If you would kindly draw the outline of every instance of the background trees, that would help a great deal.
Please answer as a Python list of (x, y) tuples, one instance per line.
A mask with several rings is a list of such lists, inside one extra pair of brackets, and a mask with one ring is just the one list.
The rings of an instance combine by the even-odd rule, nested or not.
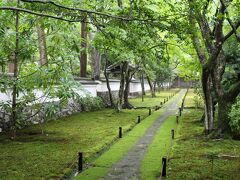
[[(2, 74), (1, 79), (1, 90), (5, 92), (11, 89), (13, 94), (12, 100), (1, 106), (10, 109), (12, 121), (15, 121), (22, 108), (37, 98), (32, 91), (37, 88), (43, 89), (44, 96), (51, 95), (52, 98), (57, 97), (64, 100), (75, 95), (70, 91), (74, 76), (89, 77), (99, 79), (102, 70), (107, 80), (109, 75), (106, 70), (110, 66), (119, 66), (121, 83), (118, 100), (116, 106), (119, 111), (123, 108), (133, 108), (128, 101), (129, 83), (132, 78), (144, 77), (148, 80), (153, 98), (157, 87), (166, 82), (170, 82), (176, 74), (186, 78), (197, 80), (201, 77), (205, 103), (205, 127), (207, 132), (211, 132), (215, 127), (213, 123), (215, 106), (218, 105), (218, 131), (223, 132), (229, 128), (228, 113), (232, 104), (239, 93), (239, 52), (239, 14), (240, 4), (238, 0), (226, 1), (222, 0), (216, 1), (200, 1), (196, 0), (180, 1), (169, 1), (159, 0), (149, 1), (145, 0), (137, 1), (113, 1), (109, 0), (101, 1), (62, 1), (21, 0), (17, 1), (0, 1), (0, 61)], [(11, 72), (13, 77), (7, 76), (6, 72)], [(24, 96), (20, 97), (18, 92), (24, 92)], [(58, 84), (59, 89), (53, 88)]]

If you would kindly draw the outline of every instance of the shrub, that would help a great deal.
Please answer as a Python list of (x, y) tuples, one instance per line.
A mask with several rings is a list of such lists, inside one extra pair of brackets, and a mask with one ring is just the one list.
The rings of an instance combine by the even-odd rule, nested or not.
[(201, 97), (197, 95), (196, 96), (195, 95), (193, 99), (195, 107), (195, 108), (199, 108), (203, 107), (203, 101), (202, 97)]
[(104, 104), (101, 98), (99, 97), (94, 97), (89, 96), (85, 97), (82, 97), (77, 99), (78, 103), (81, 105), (81, 109), (84, 111), (89, 111), (98, 110), (104, 107)]
[(231, 110), (229, 114), (230, 121), (229, 124), (233, 132), (237, 134), (240, 134), (240, 97), (239, 95), (235, 103), (232, 105)]

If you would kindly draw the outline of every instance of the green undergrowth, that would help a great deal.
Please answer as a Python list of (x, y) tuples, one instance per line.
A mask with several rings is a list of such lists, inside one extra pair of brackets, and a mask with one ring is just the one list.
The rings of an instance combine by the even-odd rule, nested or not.
[(105, 147), (109, 146), (118, 135), (118, 128), (121, 126), (125, 132), (136, 124), (137, 116), (146, 117), (148, 113), (147, 109), (137, 110), (125, 110), (121, 113), (117, 113), (111, 109), (105, 109), (100, 111), (90, 112), (83, 112), (71, 116), (46, 123), (42, 125), (44, 133), (42, 135), (39, 125), (36, 125), (20, 130), (17, 134), (16, 140), (10, 140), (6, 134), (0, 134), (0, 175), (1, 179), (32, 179), (33, 176), (36, 179), (58, 179), (71, 172), (73, 167), (76, 166), (78, 152), (83, 152), (85, 164), (93, 159), (93, 157)]
[(129, 101), (133, 106), (138, 107), (149, 107), (160, 106), (160, 102), (164, 102), (164, 98), (165, 99), (174, 93), (178, 92), (179, 89), (173, 89), (166, 91), (167, 90), (163, 90), (159, 92), (156, 92), (156, 97), (151, 98), (151, 94), (147, 93), (144, 97), (144, 101), (142, 103), (142, 98), (140, 97), (135, 98), (131, 99), (129, 99)]
[(185, 110), (181, 119), (178, 133), (176, 142), (171, 153), (170, 161), (167, 167), (167, 179), (179, 180), (184, 179), (223, 179), (240, 180), (240, 141), (229, 139), (213, 139), (205, 135), (204, 134), (204, 125), (198, 120), (202, 117), (203, 110), (192, 109), (190, 110)]
[(77, 176), (76, 179), (89, 180), (98, 179), (105, 176), (112, 166), (114, 164), (120, 160), (128, 151), (139, 139), (141, 137), (145, 134), (146, 131), (153, 123), (162, 113), (165, 110), (163, 109), (160, 110), (155, 112), (154, 113), (139, 124), (131, 131), (116, 143), (106, 152), (101, 156), (93, 163), (92, 167), (84, 171)]
[(203, 99), (195, 93), (194, 94), (194, 89), (189, 89), (187, 95), (185, 99), (184, 107), (187, 108), (203, 108)]
[(171, 117), (167, 118), (161, 126), (157, 133), (146, 154), (145, 155), (141, 164), (140, 171), (140, 179), (144, 180), (148, 179), (149, 180), (153, 180), (157, 179), (160, 175), (160, 174), (162, 167), (162, 157), (167, 156), (169, 151), (170, 151), (172, 143), (171, 134), (171, 130), (174, 129), (176, 130), (177, 127), (176, 122), (176, 117), (174, 116), (169, 116)]

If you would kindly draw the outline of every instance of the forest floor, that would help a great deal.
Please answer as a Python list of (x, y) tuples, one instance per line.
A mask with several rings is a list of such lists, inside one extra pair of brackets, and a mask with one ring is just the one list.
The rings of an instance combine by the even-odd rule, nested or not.
[[(84, 164), (86, 165), (90, 163), (118, 139), (118, 128), (122, 127), (124, 133), (133, 128), (136, 129), (137, 116), (141, 115), (141, 120), (148, 116), (148, 109), (124, 110), (120, 113), (116, 113), (115, 110), (109, 109), (103, 109), (103, 110), (92, 112), (83, 112), (67, 117), (51, 121), (42, 125), (42, 128), (45, 134), (41, 134), (41, 129), (39, 125), (34, 125), (18, 131), (16, 140), (10, 140), (7, 134), (1, 133), (0, 136), (0, 177), (3, 179), (32, 179), (32, 177), (39, 179), (59, 179), (72, 172), (75, 167), (76, 169), (78, 152), (84, 152)], [(168, 91), (162, 91), (158, 93), (156, 98), (150, 98), (148, 94), (142, 103), (140, 97), (136, 100), (132, 99), (136, 103), (140, 103), (142, 107), (147, 105), (150, 101), (156, 103), (151, 103), (152, 106), (157, 105), (166, 98), (173, 94), (177, 90), (172, 90)], [(149, 116), (151, 120), (144, 123), (151, 125), (155, 119), (154, 116)], [(147, 126), (139, 130), (139, 133), (143, 132)], [(136, 107), (138, 105), (133, 102)], [(158, 113), (162, 113), (161, 109)]]

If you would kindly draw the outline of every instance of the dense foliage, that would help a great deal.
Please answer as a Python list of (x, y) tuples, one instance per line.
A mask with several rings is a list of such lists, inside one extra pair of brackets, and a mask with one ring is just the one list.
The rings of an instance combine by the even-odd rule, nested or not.
[[(222, 0), (214, 1), (182, 0), (176, 1), (154, 0), (150, 1), (146, 0), (133, 1), (121, 0), (87, 1), (57, 0), (53, 1), (31, 0), (21, 0), (11, 1), (5, 0), (0, 2), (0, 59), (1, 79), (0, 88), (2, 93), (13, 94), (8, 101), (0, 104), (2, 109), (7, 112), (11, 120), (11, 125), (15, 131), (17, 123), (29, 117), (22, 116), (24, 108), (33, 104), (56, 99), (64, 104), (76, 96), (74, 89), (81, 87), (74, 79), (75, 76), (89, 77), (94, 79), (109, 78), (108, 67), (120, 67), (120, 73), (114, 76), (121, 80), (118, 99), (116, 106), (118, 110), (134, 107), (128, 102), (129, 84), (133, 78), (148, 81), (153, 97), (157, 88), (165, 86), (177, 76), (185, 77), (184, 79), (197, 81), (201, 79), (203, 92), (203, 97), (206, 109), (205, 128), (210, 133), (213, 129), (213, 115), (217, 104), (220, 111), (218, 132), (223, 132), (229, 127), (227, 115), (231, 106), (239, 92), (239, 25), (239, 13), (240, 6), (239, 0), (226, 1)], [(38, 97), (35, 93), (36, 89), (42, 91), (42, 96)], [(109, 85), (109, 95), (111, 98), (111, 90)], [(110, 105), (114, 106), (116, 102), (112, 101)], [(38, 105), (39, 110), (46, 109)]]
[(237, 134), (240, 134), (240, 97), (238, 97), (235, 104), (233, 104), (231, 110), (229, 114), (230, 120), (230, 125), (233, 132)]

